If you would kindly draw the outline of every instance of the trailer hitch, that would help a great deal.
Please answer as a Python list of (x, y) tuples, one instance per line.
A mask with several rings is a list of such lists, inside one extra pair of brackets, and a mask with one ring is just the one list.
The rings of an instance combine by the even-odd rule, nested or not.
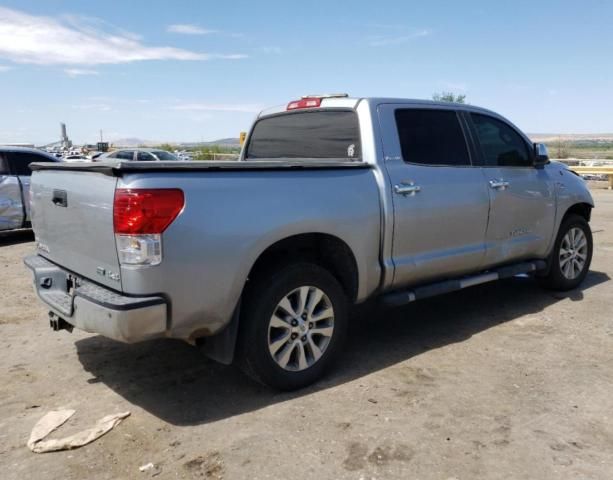
[(54, 331), (66, 330), (71, 333), (74, 327), (69, 323), (62, 318), (58, 316), (53, 312), (49, 311), (49, 320), (51, 329)]

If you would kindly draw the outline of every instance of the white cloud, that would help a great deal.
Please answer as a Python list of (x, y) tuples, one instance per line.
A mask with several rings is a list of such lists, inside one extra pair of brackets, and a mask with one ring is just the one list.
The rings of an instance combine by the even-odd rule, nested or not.
[(94, 103), (90, 104), (85, 104), (73, 105), (72, 108), (82, 110), (92, 110), (102, 112), (104, 112), (112, 110), (111, 106), (107, 104), (99, 103)]
[(4, 65), (0, 65), (0, 72), (4, 72), (9, 71), (13, 69), (13, 67)]
[(210, 54), (208, 59), (226, 59), (230, 60), (243, 59), (248, 58), (248, 55), (244, 54)]
[(205, 112), (193, 112), (195, 113), (190, 113), (186, 118), (192, 121), (201, 123), (202, 122), (207, 122), (210, 120), (216, 118), (213, 114)]
[(153, 47), (144, 45), (137, 35), (115, 29), (109, 26), (102, 21), (83, 17), (80, 22), (73, 15), (60, 18), (37, 16), (0, 6), (0, 56), (17, 63), (29, 63), (45, 65), (84, 65), (115, 64), (146, 60), (191, 60), (234, 59), (245, 58), (247, 55), (237, 54), (229, 55), (202, 53), (171, 47)]
[(401, 44), (406, 43), (414, 39), (424, 37), (431, 35), (431, 31), (426, 29), (422, 29), (411, 33), (406, 35), (384, 36), (374, 36), (370, 37), (368, 41), (368, 45), (372, 47), (380, 47), (384, 46)]
[(185, 103), (172, 106), (170, 109), (182, 111), (193, 111), (191, 112), (200, 111), (200, 112), (207, 111), (253, 113), (261, 111), (263, 107), (257, 104), (218, 104), (196, 103)]
[(167, 27), (167, 31), (173, 33), (183, 34), (190, 35), (204, 35), (208, 34), (217, 33), (217, 30), (212, 30), (203, 28), (196, 25), (190, 24), (172, 24)]
[(69, 68), (64, 70), (64, 71), (68, 76), (72, 77), (83, 76), (94, 75), (98, 75), (99, 73), (98, 71), (90, 69), (70, 68)]

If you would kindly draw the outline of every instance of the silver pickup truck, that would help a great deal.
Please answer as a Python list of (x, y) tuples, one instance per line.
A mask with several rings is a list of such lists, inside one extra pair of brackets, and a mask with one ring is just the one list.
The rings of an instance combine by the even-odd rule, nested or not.
[(38, 251), (24, 261), (33, 272), (36, 292), (49, 308), (52, 328), (71, 330), (75, 327), (129, 343), (160, 337), (180, 338), (202, 347), (209, 356), (227, 364), (234, 360), (254, 377), (277, 389), (296, 389), (317, 380), (339, 355), (349, 322), (348, 307), (375, 296), (387, 305), (398, 305), (514, 275), (531, 273), (546, 287), (563, 290), (576, 288), (587, 275), (592, 255), (592, 237), (588, 222), (594, 203), (583, 180), (564, 165), (549, 161), (544, 145), (534, 144), (515, 126), (496, 113), (473, 106), (400, 99), (331, 97), (308, 97), (261, 112), (252, 127), (238, 162), (130, 162), (82, 164), (36, 164), (32, 180), (32, 220)]
[(30, 223), (29, 201), (30, 171), (28, 165), (33, 162), (56, 162), (56, 158), (39, 150), (31, 148), (8, 146), (0, 146), (0, 232), (28, 227)]

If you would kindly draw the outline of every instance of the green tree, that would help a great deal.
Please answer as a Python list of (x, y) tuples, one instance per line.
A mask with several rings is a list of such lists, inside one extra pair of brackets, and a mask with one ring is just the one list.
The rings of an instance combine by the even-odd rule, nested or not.
[(456, 94), (451, 92), (447, 92), (443, 91), (444, 92), (433, 94), (432, 98), (434, 101), (445, 102), (464, 104), (466, 103), (466, 95)]
[[(236, 155), (240, 152), (240, 148), (234, 147), (229, 147), (213, 144), (215, 145), (209, 145), (202, 148), (192, 149), (193, 157), (194, 160), (212, 160), (215, 158), (215, 154), (232, 154)], [(216, 158), (219, 160), (219, 157)]]

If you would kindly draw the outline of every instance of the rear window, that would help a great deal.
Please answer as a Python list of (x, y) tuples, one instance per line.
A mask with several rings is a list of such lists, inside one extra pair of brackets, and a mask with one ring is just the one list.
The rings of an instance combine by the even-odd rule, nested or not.
[(359, 125), (356, 113), (352, 111), (321, 111), (300, 112), (284, 114), (261, 119), (256, 123), (251, 134), (245, 157), (247, 159), (313, 158), (318, 159), (338, 159), (361, 160), (361, 149), (359, 135)]

